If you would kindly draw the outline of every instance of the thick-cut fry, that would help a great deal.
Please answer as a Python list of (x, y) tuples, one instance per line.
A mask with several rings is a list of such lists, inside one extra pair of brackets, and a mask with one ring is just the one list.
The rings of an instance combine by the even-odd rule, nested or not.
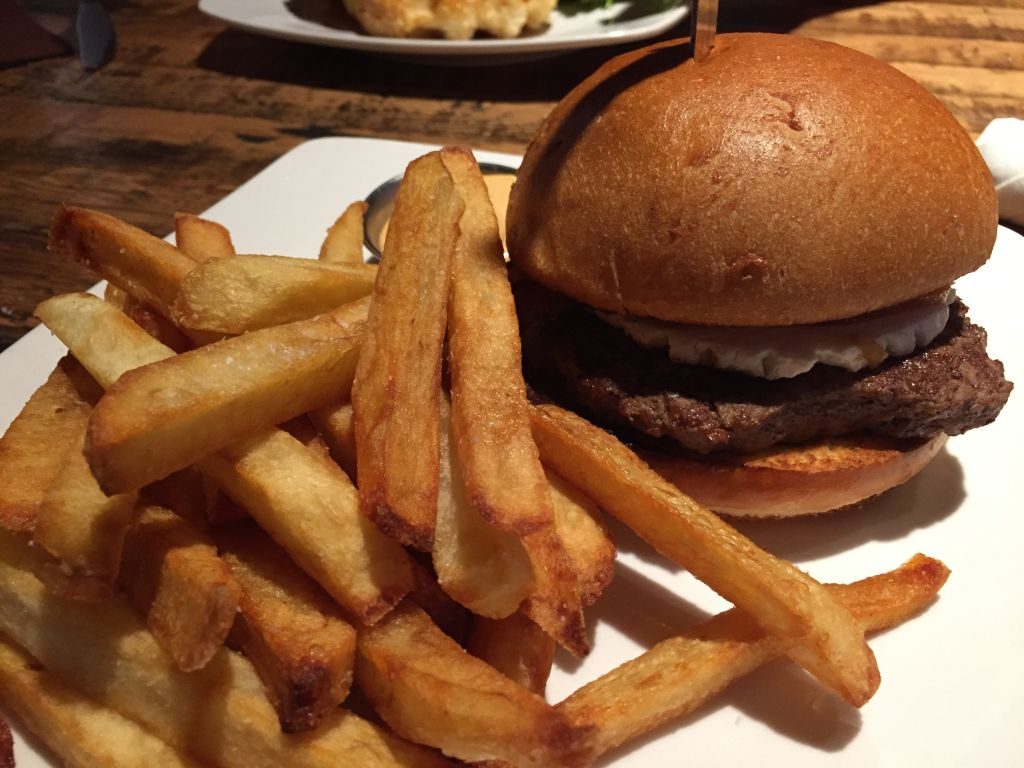
[(50, 485), (58, 473), (76, 437), (83, 434), (93, 404), (102, 392), (91, 378), (73, 358), (65, 357), (52, 372), (46, 382), (33, 394), (0, 441), (0, 526), (9, 530), (30, 531), (34, 527), (39, 507)]
[(245, 653), (262, 679), (285, 733), (295, 733), (316, 728), (326, 715), (344, 701), (351, 685), (357, 632), (339, 616), (338, 608), (323, 591), (313, 582), (260, 530), (251, 525), (218, 529), (216, 539), (222, 555), (242, 589), (238, 618), (229, 643)]
[(412, 559), (414, 581), (415, 585), (407, 598), (424, 610), (439, 628), (461, 645), (466, 642), (472, 619), (472, 614), (446, 594), (438, 583), (435, 576), (429, 568)]
[(565, 548), (574, 571), (578, 579), (584, 605), (593, 605), (611, 582), (614, 575), (616, 547), (605, 526), (602, 514), (596, 505), (580, 491), (551, 470), (546, 469), (545, 473), (549, 484), (554, 513), (555, 529)]
[(555, 533), (551, 497), (531, 431), (521, 364), (519, 328), (496, 218), (482, 174), (469, 150), (445, 149), (442, 159), (466, 205), (452, 265), (451, 295), (448, 307), (448, 336), (452, 399), (451, 426), (466, 497), (487, 521), (502, 530), (522, 536), (536, 575), (535, 588), (525, 608), (528, 615), (578, 656), (588, 651), (579, 585), (561, 540)]
[(157, 507), (148, 507), (140, 510), (126, 542), (120, 584), (146, 618), (150, 630), (180, 670), (188, 672), (205, 667), (223, 644), (232, 626), (238, 609), (241, 589), (226, 564), (217, 556), (216, 548), (186, 521), (168, 510)]
[(167, 508), (186, 520), (194, 527), (203, 531), (208, 527), (210, 511), (218, 502), (221, 496), (215, 483), (203, 475), (196, 467), (189, 467), (148, 485), (140, 493), (140, 503)]
[(273, 256), (239, 255), (207, 261), (195, 268), (182, 283), (172, 316), (178, 324), (186, 328), (229, 334), (237, 334), (310, 318), (368, 295), (373, 288), (377, 270), (375, 265), (336, 264), (296, 258)]
[(168, 319), (128, 294), (120, 306), (123, 312), (150, 335), (176, 352), (183, 352), (193, 347), (192, 341)]
[(501, 530), (487, 522), (466, 498), (459, 468), (451, 443), (450, 414), (447, 397), (441, 397), (440, 434), (439, 492), (432, 560), (441, 588), (456, 601), (476, 614), (496, 618), (504, 618), (515, 612), (535, 586), (533, 567), (520, 537), (514, 533)]
[(349, 205), (328, 231), (319, 253), (319, 259), (326, 262), (363, 264), (364, 216), (368, 206), (366, 202), (358, 201)]
[(107, 597), (111, 592), (120, 568), (124, 541), (134, 516), (136, 493), (127, 493), (107, 496), (99, 487), (83, 455), (85, 428), (80, 428), (77, 438), (40, 506), (33, 536), (34, 542), (48, 555), (41, 558), (37, 576), (56, 594), (69, 599), (96, 600)]
[(128, 372), (106, 391), (90, 421), (87, 456), (101, 486), (111, 492), (135, 489), (188, 466), (208, 454), (238, 440), (337, 399), (348, 397), (358, 355), (367, 299), (318, 317), (231, 338)]
[[(69, 686), (10, 641), (0, 637), (0, 697), (6, 710), (11, 713), (68, 768), (203, 768), (199, 762), (175, 750), (134, 722), (101, 705)], [(0, 768), (13, 768), (13, 761), (9, 763), (0, 758)]]
[(383, 530), (407, 545), (430, 552), (436, 515), (438, 480), (438, 420), (442, 349), (452, 262), (463, 204), (437, 152), (411, 162), (400, 187), (372, 303), (352, 396), (355, 412), (358, 482), (362, 510)]
[(588, 729), (572, 729), (541, 697), (523, 688), (478, 659), (470, 655), (434, 625), (422, 610), (407, 601), (375, 626), (359, 633), (355, 680), (383, 720), (399, 735), (440, 748), (446, 754), (467, 761), (502, 759), (524, 768), (530, 766), (577, 765), (579, 752), (586, 748)]
[(126, 371), (174, 356), (173, 350), (154, 339), (116, 307), (94, 296), (84, 293), (72, 293), (56, 296), (39, 304), (34, 313), (71, 351), (74, 356), (103, 388), (108, 388)]
[(220, 224), (191, 214), (175, 213), (175, 239), (178, 249), (195, 262), (203, 262), (216, 258), (221, 258), (234, 255), (235, 253), (229, 231)]
[(123, 309), (129, 294), (115, 285), (107, 283), (104, 288), (103, 299), (108, 302), (119, 308)]
[[(413, 587), (406, 553), (359, 514), (357, 493), (343, 472), (281, 430), (269, 430), (203, 460), (202, 469), (253, 516), (308, 574), (318, 581), (342, 606), (369, 623), (384, 614)], [(104, 301), (84, 294), (71, 296), (70, 301), (47, 300), (37, 310), (48, 326), (106, 387), (127, 371), (174, 354)]]
[(282, 734), (276, 716), (249, 661), (223, 648), (205, 668), (189, 674), (178, 671), (131, 608), (118, 598), (86, 607), (50, 596), (31, 573), (31, 552), (23, 543), (4, 533), (0, 538), (0, 629), (66, 682), (99, 702), (141, 723), (167, 743), (222, 768), (335, 768), (352, 765), (361, 768), (441, 768), (450, 764), (431, 751), (409, 744), (341, 709), (331, 712), (316, 733), (298, 737)]
[(471, 654), (484, 661), (526, 689), (543, 697), (553, 661), (555, 646), (554, 640), (520, 610), (505, 619), (494, 620), (475, 616), (472, 630), (466, 647)]
[(153, 307), (166, 317), (172, 317), (170, 309), (183, 279), (196, 264), (173, 246), (113, 216), (82, 208), (61, 206), (50, 227), (49, 250), (79, 262), (136, 298)]
[[(667, 722), (690, 713), (735, 680), (786, 651), (786, 640), (764, 635), (748, 617), (733, 609), (697, 626), (678, 637), (669, 639), (575, 692), (557, 707), (575, 724), (597, 727), (591, 755), (594, 759), (613, 748), (638, 737)], [(874, 631), (901, 623), (917, 613), (936, 595), (950, 571), (939, 561), (919, 555), (894, 571), (846, 585), (829, 585), (829, 592), (845, 605), (865, 631)]]
[(587, 488), (590, 496), (606, 511), (621, 520), (659, 552), (691, 571), (694, 575), (731, 602), (749, 613), (767, 632), (795, 641), (788, 651), (792, 658), (856, 707), (866, 702), (878, 687), (879, 675), (873, 654), (864, 641), (863, 634), (847, 610), (837, 603), (822, 586), (787, 562), (776, 559), (670, 485), (614, 437), (577, 416), (555, 406), (545, 405), (532, 408), (533, 431), (545, 463), (575, 485)]
[(200, 468), (216, 480), (223, 491), (244, 507), (265, 531), (292, 556), (296, 563), (326, 589), (344, 608), (367, 623), (373, 623), (388, 612), (414, 586), (407, 553), (359, 513), (357, 492), (343, 470), (323, 459), (282, 430), (270, 430), (200, 461)]
[(309, 413), (309, 418), (326, 442), (334, 459), (351, 478), (355, 479), (357, 474), (353, 407), (349, 401), (316, 409)]

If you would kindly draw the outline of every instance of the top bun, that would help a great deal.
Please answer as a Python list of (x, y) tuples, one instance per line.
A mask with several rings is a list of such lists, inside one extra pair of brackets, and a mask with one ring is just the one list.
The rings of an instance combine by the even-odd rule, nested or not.
[(537, 281), (597, 308), (679, 322), (725, 325), (779, 325), (820, 322), (854, 316), (926, 294), (983, 265), (994, 245), (998, 207), (991, 177), (974, 143), (944, 106), (914, 81), (884, 63), (842, 46), (798, 37), (761, 34), (723, 34), (704, 63), (687, 60), (689, 43), (675, 40), (613, 58), (556, 106), (528, 149), (511, 196), (508, 219), (510, 260)]

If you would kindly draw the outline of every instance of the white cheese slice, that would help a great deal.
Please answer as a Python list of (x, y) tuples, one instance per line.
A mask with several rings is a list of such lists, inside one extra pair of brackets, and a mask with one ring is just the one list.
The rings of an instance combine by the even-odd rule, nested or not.
[(706, 365), (768, 379), (791, 378), (809, 370), (816, 364), (836, 366), (851, 371), (877, 366), (890, 357), (907, 355), (934, 340), (948, 323), (950, 305), (956, 293), (949, 291), (848, 320), (809, 325), (762, 327), (734, 327), (676, 324), (653, 319), (598, 312), (602, 319), (625, 332), (642, 346), (668, 348), (670, 358), (677, 362)]

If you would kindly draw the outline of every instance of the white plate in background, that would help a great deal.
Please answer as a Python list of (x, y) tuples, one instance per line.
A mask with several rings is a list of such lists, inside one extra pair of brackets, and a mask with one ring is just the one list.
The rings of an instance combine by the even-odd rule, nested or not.
[[(1020, 462), (1024, 420), (1024, 394), (1017, 390), (995, 424), (949, 440), (948, 447), (917, 479), (860, 509), (814, 519), (743, 524), (742, 530), (768, 549), (790, 559), (823, 581), (847, 581), (891, 569), (918, 551), (943, 559), (954, 571), (939, 600), (921, 616), (872, 640), (883, 678), (879, 693), (859, 713), (842, 704), (787, 661), (777, 662), (739, 682), (694, 715), (610, 756), (602, 765), (630, 768), (757, 765), (791, 768), (851, 768), (920, 765), (939, 767), (1019, 765), (1024, 749), (1024, 569), (1020, 554), (1024, 533), (1024, 473)], [(327, 227), (350, 201), (362, 198), (431, 146), (368, 139), (329, 138), (308, 142), (284, 156), (203, 214), (227, 226), (239, 251), (315, 257)], [(580, 664), (560, 654), (547, 691), (553, 702), (709, 611), (721, 610), (725, 603), (616, 525), (620, 554), (617, 577), (602, 601), (587, 613), (595, 629), (594, 653)], [(957, 283), (974, 320), (989, 330), (991, 354), (1005, 362), (1008, 377), (1024, 388), (1024, 328), (1019, 307), (1019, 286), (1024, 284), (1024, 238), (1002, 228), (991, 263)], [(64, 351), (45, 329), (36, 329), (0, 355), (0, 426), (6, 426)], [(51, 764), (18, 739), (18, 766), (40, 768)], [(516, 165), (519, 158), (481, 151), (479, 159)]]
[(542, 31), (509, 39), (484, 37), (465, 40), (378, 37), (369, 35), (344, 12), (341, 0), (199, 0), (199, 10), (231, 25), (251, 32), (284, 39), (341, 48), (401, 55), (458, 56), (507, 58), (528, 54), (552, 53), (574, 49), (610, 45), (643, 40), (666, 32), (686, 17), (689, 7), (681, 0), (636, 0), (616, 3), (609, 8), (567, 15), (556, 8), (552, 14), (549, 26)]

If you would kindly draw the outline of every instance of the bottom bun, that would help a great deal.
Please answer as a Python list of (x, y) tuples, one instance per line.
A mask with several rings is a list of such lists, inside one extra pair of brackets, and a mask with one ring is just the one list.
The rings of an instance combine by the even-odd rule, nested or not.
[(819, 514), (857, 504), (910, 480), (934, 458), (947, 440), (946, 434), (927, 440), (892, 440), (872, 437), (831, 439), (809, 445), (780, 447), (742, 457), (704, 458), (641, 449), (639, 453), (656, 471), (700, 503), (719, 513), (748, 518), (780, 518)]

